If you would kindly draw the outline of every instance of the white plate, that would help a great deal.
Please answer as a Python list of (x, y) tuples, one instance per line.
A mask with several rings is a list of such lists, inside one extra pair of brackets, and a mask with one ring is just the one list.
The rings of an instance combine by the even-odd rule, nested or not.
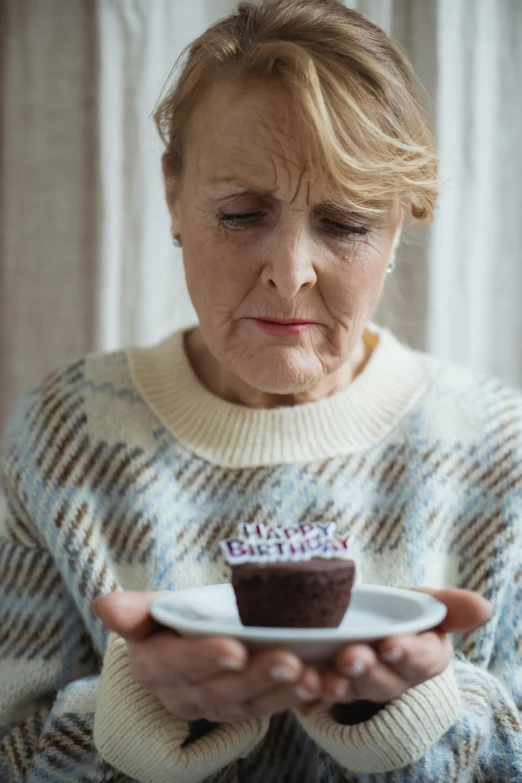
[(183, 635), (193, 637), (222, 635), (233, 636), (243, 641), (252, 651), (275, 646), (293, 651), (304, 661), (318, 665), (326, 665), (339, 649), (348, 643), (361, 642), (373, 644), (378, 640), (393, 635), (405, 633), (415, 633), (437, 626), (446, 616), (447, 609), (444, 604), (426, 594), (411, 590), (366, 584), (356, 584), (353, 588), (349, 607), (341, 623), (337, 628), (299, 629), (252, 627), (243, 626), (239, 618), (234, 592), (230, 584), (220, 584), (164, 593), (153, 600), (150, 611), (153, 617), (162, 624), (176, 630)]

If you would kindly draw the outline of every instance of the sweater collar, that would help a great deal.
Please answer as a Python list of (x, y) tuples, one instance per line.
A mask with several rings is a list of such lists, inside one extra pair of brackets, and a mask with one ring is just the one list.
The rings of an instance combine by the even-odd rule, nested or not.
[(184, 349), (184, 333), (193, 328), (176, 331), (154, 346), (128, 348), (126, 353), (133, 382), (149, 407), (181, 445), (205, 460), (226, 467), (236, 468), (310, 462), (365, 450), (382, 441), (419, 400), (437, 372), (440, 362), (399, 342), (388, 330), (371, 323), (366, 327), (375, 337), (376, 345), (364, 369), (346, 388), (320, 400), (299, 405), (268, 409), (254, 409), (222, 400), (204, 386), (194, 372)]

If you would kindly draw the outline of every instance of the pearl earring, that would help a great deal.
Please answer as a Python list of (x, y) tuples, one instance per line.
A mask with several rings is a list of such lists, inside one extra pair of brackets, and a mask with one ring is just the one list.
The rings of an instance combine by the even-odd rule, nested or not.
[(387, 273), (390, 274), (394, 272), (396, 268), (396, 264), (395, 255), (393, 255), (390, 261), (387, 269)]
[(172, 241), (174, 246), (177, 247), (181, 247), (181, 238), (179, 234), (172, 236)]

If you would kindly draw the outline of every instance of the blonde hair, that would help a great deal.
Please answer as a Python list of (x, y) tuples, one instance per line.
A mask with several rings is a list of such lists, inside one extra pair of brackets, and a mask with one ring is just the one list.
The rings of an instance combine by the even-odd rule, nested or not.
[(241, 1), (235, 13), (217, 22), (184, 49), (174, 69), (175, 79), (154, 113), (157, 128), (166, 147), (164, 158), (167, 172), (177, 178), (182, 175), (188, 128), (194, 108), (220, 76), (272, 78), (289, 91), (300, 119), (307, 156), (315, 177), (321, 177), (325, 194), (331, 202), (346, 207), (347, 199), (354, 210), (369, 216), (381, 215), (399, 204), (415, 218), (426, 223), (432, 222), (439, 189), (437, 174), (438, 159), (433, 138), (416, 90), (417, 80), (406, 55), (382, 30), (355, 11), (334, 0), (263, 0), (259, 4)]

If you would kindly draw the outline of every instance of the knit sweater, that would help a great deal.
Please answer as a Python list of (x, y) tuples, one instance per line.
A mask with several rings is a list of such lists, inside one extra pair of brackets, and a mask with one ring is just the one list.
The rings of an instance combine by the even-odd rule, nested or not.
[[(55, 372), (19, 399), (3, 438), (0, 513), (0, 781), (12, 783), (139, 781), (143, 783), (331, 783), (345, 781), (365, 783), (497, 783), (522, 780), (522, 557), (522, 397), (497, 382), (407, 348), (390, 333), (370, 323), (366, 336), (375, 346), (364, 371), (346, 388), (316, 402), (264, 410), (247, 408), (218, 399), (199, 382), (184, 351), (183, 332), (176, 332), (155, 346), (87, 356)], [(230, 574), (219, 548), (220, 539), (233, 535), (240, 522), (279, 524), (334, 521), (340, 534), (348, 534), (364, 582), (373, 584), (472, 588), (487, 597), (495, 607), (492, 620), (474, 631), (454, 635), (455, 657), (445, 672), (408, 691), (356, 726), (339, 724), (330, 709), (305, 718), (292, 710), (269, 718), (193, 726), (170, 712), (132, 678), (125, 640), (106, 631), (90, 610), (93, 599), (114, 590), (175, 590), (230, 581)]]

